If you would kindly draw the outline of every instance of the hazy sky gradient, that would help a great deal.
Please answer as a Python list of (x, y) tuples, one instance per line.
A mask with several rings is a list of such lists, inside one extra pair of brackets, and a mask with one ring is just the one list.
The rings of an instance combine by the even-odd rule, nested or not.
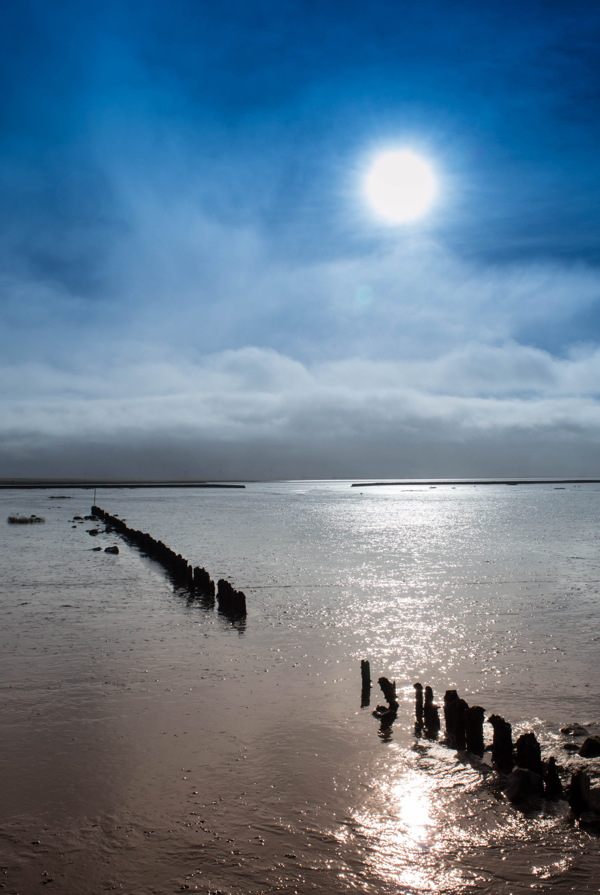
[[(342, 477), (600, 475), (600, 56), (600, 8), (595, 0), (512, 2), (334, 2), (161, 0), (94, 2), (5, 0), (0, 10), (0, 325), (0, 476)], [(361, 179), (374, 152), (403, 145), (425, 154), (438, 170), (442, 192), (433, 213), (419, 223), (390, 227), (373, 218), (361, 192)]]

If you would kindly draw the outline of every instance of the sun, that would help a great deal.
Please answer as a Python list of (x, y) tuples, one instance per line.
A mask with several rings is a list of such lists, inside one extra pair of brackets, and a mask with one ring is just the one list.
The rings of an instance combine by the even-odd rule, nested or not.
[(374, 212), (389, 224), (397, 224), (413, 221), (426, 215), (430, 209), (437, 195), (437, 181), (432, 167), (426, 159), (409, 149), (396, 149), (382, 152), (375, 157), (366, 175), (364, 182), (364, 189), (368, 203)]

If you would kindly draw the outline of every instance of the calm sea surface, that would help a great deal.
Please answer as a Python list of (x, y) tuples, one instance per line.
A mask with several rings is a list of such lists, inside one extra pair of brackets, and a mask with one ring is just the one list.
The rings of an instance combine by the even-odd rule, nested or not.
[[(505, 801), (488, 775), (441, 744), (414, 738), (412, 683), (431, 684), (440, 703), (447, 687), (511, 721), (515, 734), (531, 729), (566, 771), (585, 765), (598, 786), (600, 760), (583, 760), (564, 751), (560, 727), (577, 721), (600, 733), (600, 485), (353, 487), (347, 481), (248, 484), (245, 490), (98, 490), (96, 503), (206, 568), (215, 580), (223, 576), (248, 596), (246, 624), (233, 624), (173, 587), (161, 568), (113, 535), (89, 536), (90, 523), (71, 523), (74, 515), (90, 512), (92, 491), (1, 491), (0, 674), (1, 689), (0, 880), (6, 893), (28, 895), (47, 882), (50, 892), (87, 895), (111, 891), (140, 895), (191, 891), (248, 895), (283, 893), (499, 893), (599, 893), (600, 841), (574, 826), (564, 803), (523, 814)], [(375, 681), (381, 674), (396, 680), (401, 706), (390, 736), (383, 738), (371, 711), (381, 698)], [(369, 658), (374, 685), (370, 707), (361, 708), (360, 663)], [(4, 521), (11, 512), (45, 516), (45, 525), (13, 526)], [(92, 551), (116, 543), (119, 556)]]

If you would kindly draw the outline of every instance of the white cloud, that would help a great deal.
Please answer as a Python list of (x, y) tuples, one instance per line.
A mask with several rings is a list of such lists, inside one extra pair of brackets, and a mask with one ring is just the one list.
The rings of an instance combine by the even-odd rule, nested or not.
[(443, 468), (443, 451), (475, 451), (491, 476), (504, 451), (507, 461), (552, 448), (553, 462), (573, 465), (596, 449), (600, 431), (600, 349), (592, 343), (563, 344), (560, 357), (522, 341), (521, 331), (552, 320), (558, 329), (573, 315), (591, 308), (600, 292), (600, 273), (588, 267), (536, 263), (490, 267), (457, 258), (437, 245), (405, 241), (359, 257), (293, 264), (273, 257), (255, 231), (212, 223), (185, 198), (175, 197), (166, 205), (135, 187), (130, 198), (131, 229), (113, 246), (100, 300), (85, 300), (58, 283), (20, 276), (4, 280), (4, 364), (0, 369), (3, 399), (0, 436), (7, 468), (43, 474), (44, 458), (62, 453), (65, 476), (76, 456), (94, 453), (99, 445), (115, 454), (113, 475), (117, 474), (124, 447), (153, 475), (184, 454), (186, 468), (216, 453), (229, 458), (241, 477), (253, 452), (252, 474), (269, 474), (276, 455), (279, 474), (298, 475), (305, 455), (318, 475), (349, 465), (388, 469), (399, 449), (409, 453), (417, 467), (429, 455), (433, 473)]
[[(560, 361), (542, 352), (510, 343), (490, 350), (474, 344), (432, 363), (352, 360), (306, 365), (273, 351), (250, 348), (211, 355), (194, 365), (158, 363), (116, 367), (102, 380), (103, 396), (94, 395), (97, 381), (68, 375), (39, 367), (23, 370), (23, 381), (45, 381), (46, 395), (5, 401), (2, 414), (5, 457), (16, 467), (21, 452), (61, 443), (71, 457), (69, 447), (127, 446), (139, 457), (168, 443), (172, 459), (195, 448), (198, 467), (204, 452), (217, 450), (223, 458), (236, 457), (240, 476), (248, 475), (239, 454), (252, 455), (252, 475), (267, 475), (268, 457), (276, 448), (294, 451), (281, 474), (298, 475), (296, 451), (318, 459), (320, 453), (328, 470), (336, 455), (341, 469), (347, 467), (350, 456), (359, 473), (366, 476), (370, 463), (375, 476), (382, 465), (387, 468), (392, 448), (404, 450), (413, 466), (433, 444), (455, 452), (457, 446), (484, 444), (493, 437), (496, 455), (501, 447), (508, 458), (518, 444), (548, 440), (563, 444), (565, 467), (580, 463), (573, 439), (578, 438), (585, 453), (600, 442), (600, 406), (595, 397), (600, 352)], [(11, 367), (1, 375), (14, 378), (19, 372)], [(580, 390), (573, 395), (573, 382)], [(356, 459), (363, 452), (362, 466)]]

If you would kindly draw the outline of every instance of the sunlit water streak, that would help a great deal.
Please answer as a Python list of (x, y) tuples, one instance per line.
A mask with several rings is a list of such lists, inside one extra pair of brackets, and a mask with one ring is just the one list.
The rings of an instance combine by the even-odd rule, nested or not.
[[(493, 786), (493, 776), (464, 762), (444, 746), (414, 739), (412, 725), (413, 680), (432, 684), (440, 700), (447, 686), (513, 721), (516, 733), (531, 728), (566, 767), (583, 763), (561, 752), (566, 722), (599, 722), (599, 489), (591, 486), (464, 487), (351, 489), (348, 483), (249, 484), (245, 491), (99, 491), (97, 502), (247, 593), (248, 623), (237, 628), (173, 589), (160, 568), (121, 543), (118, 557), (90, 551), (116, 541), (105, 534), (93, 539), (69, 518), (88, 509), (92, 493), (72, 492), (71, 500), (50, 500), (51, 491), (0, 493), (3, 511), (46, 516), (46, 526), (0, 528), (4, 557), (0, 615), (3, 768), (0, 841), (8, 891), (29, 892), (51, 877), (53, 891), (66, 893), (209, 891), (252, 893), (299, 892), (455, 893), (598, 892), (599, 841), (573, 828), (562, 805), (526, 816), (508, 806)], [(397, 679), (401, 708), (390, 738), (382, 739), (369, 708), (360, 709), (360, 658), (370, 658), (373, 674)], [(585, 763), (597, 777), (597, 761)]]

